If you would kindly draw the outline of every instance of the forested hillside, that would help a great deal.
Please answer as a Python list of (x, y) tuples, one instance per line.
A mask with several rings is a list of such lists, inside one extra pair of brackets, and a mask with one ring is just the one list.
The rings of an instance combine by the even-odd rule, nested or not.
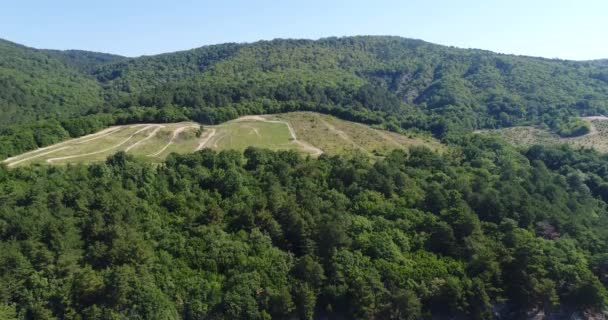
[[(436, 316), (488, 319), (497, 315), (517, 319), (538, 311), (565, 316), (574, 311), (595, 313), (606, 308), (607, 245), (606, 190), (605, 158), (564, 149), (535, 149), (524, 155), (502, 143), (477, 136), (454, 154), (441, 155), (424, 148), (412, 149), (408, 155), (400, 150), (373, 164), (364, 155), (349, 159), (323, 156), (318, 160), (304, 159), (296, 153), (248, 149), (244, 155), (233, 151), (216, 152), (207, 150), (184, 156), (171, 155), (163, 166), (152, 166), (119, 153), (103, 164), (62, 168), (48, 167), (0, 169), (0, 284), (0, 310), (8, 320), (19, 316), (28, 319), (260, 319), (278, 318), (411, 319)], [(591, 186), (578, 170), (586, 170), (595, 184)]]
[(0, 127), (9, 124), (30, 122), (35, 120), (49, 118), (63, 118), (82, 114), (102, 107), (104, 103), (101, 88), (94, 78), (90, 77), (39, 51), (6, 41), (0, 39)]
[(63, 51), (59, 50), (40, 50), (41, 52), (58, 59), (62, 61), (69, 66), (86, 73), (90, 73), (93, 72), (105, 64), (126, 60), (129, 59), (122, 56), (110, 54), (78, 50), (67, 50)]
[[(380, 125), (391, 130), (415, 128), (431, 132), (440, 138), (449, 139), (475, 129), (505, 127), (526, 124), (544, 124), (562, 136), (581, 135), (590, 129), (575, 116), (608, 114), (608, 67), (602, 60), (577, 62), (497, 54), (486, 51), (453, 48), (399, 37), (364, 36), (314, 40), (278, 40), (241, 44), (220, 44), (186, 51), (134, 58), (78, 51), (37, 50), (3, 42), (0, 51), (3, 60), (0, 75), (5, 80), (0, 85), (4, 111), (0, 116), (0, 123), (17, 123), (34, 119), (53, 118), (60, 120), (88, 113), (104, 112), (117, 119), (168, 121), (188, 119), (206, 123), (219, 123), (241, 115), (305, 110), (329, 113), (350, 120)], [(31, 127), (13, 128), (5, 135), (50, 135), (54, 141), (57, 129), (32, 131)], [(13, 150), (23, 151), (19, 146), (11, 146)], [(0, 154), (15, 154), (3, 149)]]
[[(196, 131), (202, 134), (206, 126), (246, 115), (304, 110), (316, 111), (394, 131), (423, 131), (419, 137), (431, 133), (443, 143), (435, 152), (425, 145), (373, 155), (354, 151), (347, 156), (305, 157), (295, 152), (248, 148), (244, 152), (204, 150), (185, 155), (169, 154), (162, 163), (149, 164), (120, 151), (99, 164), (55, 166), (40, 165), (0, 166), (0, 319), (500, 319), (601, 317), (608, 307), (608, 154), (562, 146), (535, 146), (517, 149), (496, 138), (471, 133), (476, 129), (541, 124), (564, 137), (585, 133), (590, 127), (577, 116), (608, 114), (608, 67), (603, 60), (578, 62), (503, 55), (480, 50), (466, 50), (395, 37), (352, 37), (311, 40), (277, 40), (243, 44), (225, 44), (154, 56), (133, 58), (79, 51), (61, 52), (28, 48), (5, 41), (0, 41), (0, 159), (118, 124), (149, 124), (146, 129), (163, 127), (157, 124), (193, 120), (205, 124)], [(302, 129), (322, 124), (300, 116)], [(323, 128), (339, 137), (346, 134), (330, 124)], [(129, 125), (130, 130), (147, 130)]]
[[(185, 52), (161, 57), (172, 60), (162, 70), (166, 73), (159, 78), (170, 83), (147, 92), (130, 91), (136, 94), (129, 105), (164, 106), (169, 105), (184, 106), (196, 109), (208, 107), (231, 106), (238, 110), (284, 108), (314, 108), (340, 106), (367, 112), (379, 112), (385, 121), (399, 127), (420, 127), (442, 133), (441, 125), (466, 130), (509, 126), (525, 123), (545, 123), (558, 131), (567, 125), (571, 116), (597, 114), (607, 111), (608, 84), (605, 80), (608, 70), (597, 63), (564, 61), (502, 55), (480, 50), (465, 50), (435, 45), (421, 41), (390, 37), (325, 38), (319, 41), (297, 40), (277, 40), (240, 46), (238, 52), (214, 64), (210, 59), (205, 59), (211, 66), (186, 80), (180, 81), (171, 76), (171, 71), (187, 75), (191, 69), (182, 64)], [(155, 69), (155, 62), (140, 66), (146, 69)], [(119, 82), (134, 82), (128, 77), (118, 77)], [(114, 70), (124, 70), (118, 65), (105, 67)], [(387, 116), (394, 117), (393, 121), (388, 121)]]

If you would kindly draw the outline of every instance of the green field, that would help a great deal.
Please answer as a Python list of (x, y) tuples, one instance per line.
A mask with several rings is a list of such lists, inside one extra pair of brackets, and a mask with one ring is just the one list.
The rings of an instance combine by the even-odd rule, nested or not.
[(545, 129), (526, 126), (497, 129), (495, 130), (484, 130), (478, 131), (479, 134), (494, 135), (502, 138), (514, 145), (522, 147), (528, 147), (534, 145), (552, 145), (567, 144), (576, 147), (593, 148), (600, 152), (608, 152), (608, 118), (600, 117), (587, 117), (582, 119), (591, 123), (591, 131), (585, 135), (577, 137), (563, 138)]
[(44, 164), (63, 165), (69, 163), (87, 163), (103, 161), (110, 155), (120, 151), (124, 151), (136, 157), (154, 162), (160, 162), (171, 153), (189, 153), (205, 148), (220, 150), (232, 149), (241, 151), (251, 146), (276, 150), (296, 150), (312, 156), (318, 156), (324, 153), (333, 154), (345, 154), (353, 152), (360, 152), (376, 156), (380, 156), (395, 148), (404, 149), (413, 145), (426, 145), (434, 149), (440, 149), (441, 145), (430, 137), (409, 137), (390, 132), (374, 129), (364, 125), (341, 120), (330, 116), (305, 112), (295, 112), (286, 114), (258, 116), (247, 116), (215, 126), (202, 126), (193, 122), (187, 122), (164, 124), (141, 124), (110, 127), (97, 133), (64, 142), (7, 159), (3, 162), (11, 167), (33, 164)]
[(261, 117), (252, 118), (244, 117), (243, 118), (228, 122), (219, 126), (209, 128), (208, 130), (216, 130), (205, 145), (205, 147), (221, 150), (233, 149), (238, 150), (243, 150), (250, 146), (253, 146), (275, 150), (297, 149), (298, 147), (293, 141), (286, 123), (270, 122), (266, 122), (265, 118)]

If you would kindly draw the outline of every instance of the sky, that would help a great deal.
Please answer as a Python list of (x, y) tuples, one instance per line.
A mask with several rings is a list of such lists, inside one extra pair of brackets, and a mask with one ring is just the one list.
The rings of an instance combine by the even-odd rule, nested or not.
[(608, 58), (608, 42), (605, 37), (608, 26), (608, 0), (484, 0), (475, 1), (465, 0), (381, 0), (359, 1), (309, 0), (305, 1), (235, 0), (197, 1), (189, 0), (106, 0), (102, 1), (70, 0), (0, 0), (0, 38), (37, 48), (90, 50), (132, 56), (148, 55), (188, 49), (210, 44), (230, 42), (249, 42), (279, 38), (300, 38), (315, 39), (332, 36), (367, 35), (395, 35), (464, 48), (478, 48), (504, 53), (579, 60)]

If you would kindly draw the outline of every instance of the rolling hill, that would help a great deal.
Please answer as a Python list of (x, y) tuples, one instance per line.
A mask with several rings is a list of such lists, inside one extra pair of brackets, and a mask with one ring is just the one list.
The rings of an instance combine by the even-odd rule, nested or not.
[(101, 88), (95, 79), (40, 51), (3, 40), (0, 40), (0, 125), (5, 126), (10, 124), (30, 122), (38, 119), (55, 118), (62, 118), (79, 115), (92, 111), (100, 109), (104, 102)]
[(84, 73), (91, 73), (103, 66), (103, 65), (117, 62), (127, 60), (127, 57), (112, 54), (78, 50), (53, 50), (43, 49), (38, 51), (45, 54), (62, 61), (68, 66), (76, 69)]
[(419, 127), (442, 134), (442, 124), (454, 130), (505, 127), (526, 123), (545, 123), (557, 131), (571, 116), (600, 114), (607, 110), (608, 84), (605, 79), (608, 68), (596, 62), (578, 62), (496, 54), (489, 51), (461, 49), (436, 45), (422, 41), (392, 37), (348, 37), (316, 40), (276, 40), (237, 45), (233, 44), (210, 46), (188, 51), (135, 59), (129, 62), (106, 65), (95, 74), (113, 96), (129, 96), (131, 101), (117, 100), (122, 105), (164, 106), (171, 105), (183, 106), (196, 110), (207, 107), (233, 107), (242, 115), (256, 108), (266, 110), (292, 108), (310, 109), (337, 106), (380, 114), (386, 123), (386, 114), (396, 118), (393, 124), (399, 127)]
[[(313, 40), (295, 40), (283, 39), (240, 44), (220, 44), (184, 51), (134, 58), (80, 51), (35, 50), (4, 41), (0, 47), (4, 70), (0, 75), (17, 74), (0, 86), (4, 95), (13, 97), (6, 104), (32, 107), (36, 103), (12, 102), (21, 91), (24, 97), (43, 95), (48, 107), (38, 107), (36, 116), (42, 118), (83, 113), (94, 107), (108, 111), (138, 106), (162, 108), (172, 106), (188, 108), (186, 115), (193, 119), (211, 109), (230, 107), (241, 116), (251, 112), (269, 113), (278, 111), (343, 108), (370, 122), (384, 122), (399, 127), (416, 127), (442, 134), (446, 130), (493, 128), (532, 123), (544, 123), (556, 130), (572, 116), (601, 114), (607, 112), (608, 82), (608, 68), (601, 60), (580, 62), (498, 54), (487, 51), (448, 47), (417, 40), (384, 36), (362, 36)], [(23, 93), (23, 84), (26, 80), (25, 68), (33, 78), (37, 74), (55, 77), (44, 83), (28, 82), (32, 93)], [(14, 111), (2, 113), (0, 123), (19, 119)], [(49, 82), (58, 84), (45, 89)]]

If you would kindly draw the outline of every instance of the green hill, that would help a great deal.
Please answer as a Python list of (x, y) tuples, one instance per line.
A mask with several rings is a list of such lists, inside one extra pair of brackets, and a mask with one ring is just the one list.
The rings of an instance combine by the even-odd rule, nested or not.
[(111, 54), (87, 51), (79, 50), (39, 50), (39, 51), (62, 61), (68, 66), (79, 70), (85, 73), (90, 73), (100, 68), (102, 65), (126, 60), (127, 58), (122, 56)]
[[(120, 63), (107, 65), (97, 74), (100, 81), (109, 83), (111, 89), (133, 97), (127, 105), (164, 106), (169, 105), (184, 106), (197, 110), (204, 107), (231, 106), (238, 110), (284, 108), (310, 108), (342, 106), (346, 108), (380, 112), (396, 117), (396, 126), (418, 126), (441, 133), (440, 125), (469, 129), (502, 127), (525, 123), (545, 123), (556, 129), (571, 116), (597, 114), (607, 111), (608, 85), (605, 78), (608, 68), (599, 63), (556, 60), (497, 54), (488, 51), (461, 49), (431, 44), (426, 42), (395, 37), (349, 37), (316, 40), (272, 40), (240, 45), (231, 44), (205, 47), (189, 51), (136, 59), (127, 64)], [(415, 121), (403, 113), (417, 112)], [(420, 119), (420, 115), (428, 117), (426, 121)]]
[(315, 111), (397, 132), (413, 129), (428, 132), (445, 142), (461, 140), (466, 134), (475, 130), (540, 125), (565, 138), (584, 134), (590, 129), (579, 117), (608, 114), (608, 66), (602, 61), (570, 61), (498, 54), (482, 50), (453, 48), (416, 40), (385, 36), (360, 36), (314, 40), (281, 39), (240, 44), (228, 43), (160, 55), (128, 58), (108, 54), (80, 51), (36, 50), (5, 41), (0, 42), (0, 125), (0, 158), (10, 157), (72, 137), (93, 133), (111, 124), (194, 121), (205, 124), (218, 124), (244, 115), (304, 111)]
[(6, 41), (0, 40), (0, 125), (19, 123), (52, 117), (66, 117), (78, 115), (99, 108), (103, 105), (103, 97), (101, 86), (92, 78), (42, 52)]
[[(602, 318), (608, 308), (608, 155), (581, 146), (608, 147), (601, 141), (608, 127), (600, 115), (608, 113), (608, 68), (604, 61), (577, 62), (507, 55), (435, 45), (419, 40), (376, 36), (297, 40), (277, 40), (243, 44), (224, 44), (148, 57), (128, 58), (91, 52), (38, 50), (0, 41), (0, 223), (0, 319), (453, 319)], [(516, 149), (501, 138), (471, 132), (496, 132), (526, 146)], [(554, 145), (567, 139), (576, 147)], [(524, 145), (532, 141), (549, 141), (544, 145)]]
[[(113, 110), (138, 106), (163, 108), (169, 106), (186, 107), (186, 117), (195, 120), (258, 113), (296, 110), (321, 110), (372, 123), (382, 123), (395, 127), (415, 127), (432, 131), (438, 136), (465, 130), (545, 123), (557, 132), (574, 116), (594, 115), (607, 112), (608, 84), (608, 68), (601, 60), (580, 62), (498, 54), (489, 51), (453, 48), (405, 38), (382, 36), (362, 36), (313, 40), (294, 40), (282, 39), (243, 44), (219, 44), (185, 51), (133, 58), (79, 51), (37, 51), (5, 42), (2, 46), (3, 67), (45, 75), (59, 79), (58, 88), (45, 88), (48, 84), (27, 83), (32, 92), (23, 93), (26, 97), (43, 95), (54, 100), (69, 100), (52, 103), (59, 108), (42, 108), (34, 113), (39, 117), (69, 114), (69, 111), (86, 111), (93, 106)], [(3, 121), (16, 118), (14, 110), (17, 106), (36, 104), (9, 100), (14, 105), (11, 112), (2, 114)], [(9, 82), (0, 86), (5, 94), (18, 95)], [(65, 82), (72, 78), (76, 85), (71, 87)], [(104, 101), (99, 99), (99, 89), (103, 91)], [(4, 69), (1, 74), (6, 78), (10, 72)]]
[(155, 88), (164, 84), (189, 78), (205, 71), (208, 66), (216, 62), (229, 58), (239, 50), (243, 45), (231, 44), (210, 46), (179, 52), (121, 60), (113, 63), (101, 66), (89, 72), (110, 92), (118, 92), (126, 94), (132, 94)]

